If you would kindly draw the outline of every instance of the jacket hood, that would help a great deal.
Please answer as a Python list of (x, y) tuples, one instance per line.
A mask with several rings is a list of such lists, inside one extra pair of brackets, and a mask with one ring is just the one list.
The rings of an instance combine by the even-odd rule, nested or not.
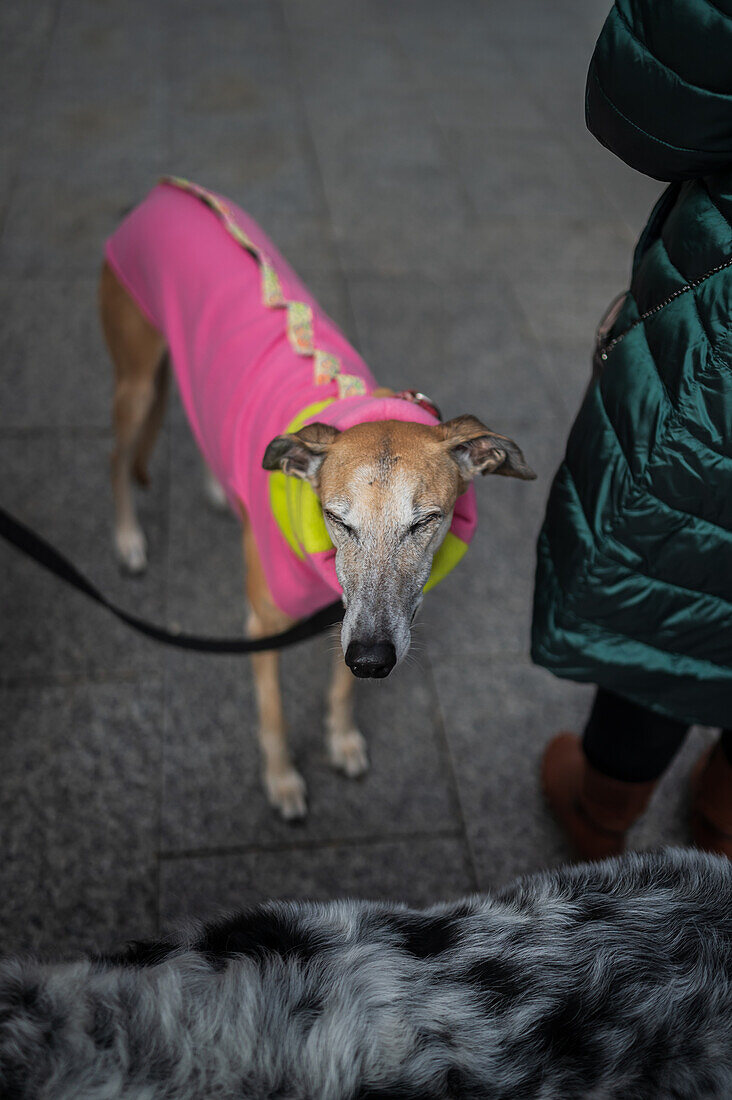
[(672, 0), (617, 0), (600, 34), (589, 68), (586, 92), (586, 122), (595, 137), (631, 167), (655, 179), (669, 181), (695, 178), (732, 168), (732, 0)]

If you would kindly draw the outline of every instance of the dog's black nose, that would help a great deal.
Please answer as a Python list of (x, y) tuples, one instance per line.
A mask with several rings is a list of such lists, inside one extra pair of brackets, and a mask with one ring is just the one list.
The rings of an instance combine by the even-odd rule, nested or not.
[(358, 678), (383, 678), (387, 676), (396, 664), (396, 653), (394, 645), (389, 642), (368, 643), (352, 642), (348, 645), (345, 657), (346, 664)]

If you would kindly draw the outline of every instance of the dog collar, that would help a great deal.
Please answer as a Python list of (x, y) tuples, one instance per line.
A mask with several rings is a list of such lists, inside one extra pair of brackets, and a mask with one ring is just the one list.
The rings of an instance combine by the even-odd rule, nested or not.
[(407, 389), (394, 394), (394, 397), (405, 400), (418, 405), (430, 414), (435, 416), (438, 420), (442, 420), (442, 415), (437, 405), (425, 394), (413, 389)]

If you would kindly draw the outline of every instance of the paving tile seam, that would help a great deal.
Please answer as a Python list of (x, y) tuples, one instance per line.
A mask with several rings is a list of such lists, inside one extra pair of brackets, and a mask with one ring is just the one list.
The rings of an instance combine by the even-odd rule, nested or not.
[[(166, 747), (171, 730), (172, 716), (171, 702), (173, 689), (168, 666), (161, 678), (161, 696), (162, 716), (158, 743), (157, 782), (155, 814), (155, 854), (153, 872), (153, 901), (156, 926), (159, 933), (162, 923), (163, 895), (162, 873), (162, 865), (158, 854), (162, 847), (164, 824), (166, 758)], [(166, 602), (168, 597), (166, 585)]]
[(25, 118), (24, 134), (20, 139), (11, 182), (0, 213), (0, 256), (1, 254), (8, 214), (12, 207), (16, 190), (23, 176), (24, 160), (29, 149), (38, 111), (38, 107), (52, 45), (57, 28), (63, 0), (56, 0), (45, 36), (45, 42), (36, 63), (31, 92)]
[[(521, 293), (520, 282), (514, 276), (508, 275), (505, 281), (506, 288), (523, 321), (525, 334), (538, 346), (540, 352), (539, 365), (542, 377), (548, 386), (552, 401), (552, 415), (561, 421), (566, 417), (568, 410), (565, 389), (560, 383), (559, 375), (547, 352), (554, 349), (555, 345), (551, 338), (542, 333), (535, 320), (531, 309), (526, 306), (525, 296)], [(587, 377), (589, 383), (592, 351), (592, 330), (588, 327), (587, 350)]]
[[(521, 83), (530, 101), (539, 115), (545, 119), (546, 123), (543, 133), (550, 133), (555, 141), (569, 154), (573, 168), (577, 174), (598, 197), (602, 199), (604, 205), (615, 212), (619, 224), (626, 234), (630, 234), (630, 245), (637, 238), (637, 227), (633, 226), (628, 219), (627, 213), (612, 187), (608, 187), (604, 179), (597, 177), (586, 164), (577, 140), (575, 129), (567, 129), (563, 117), (559, 120), (551, 111), (547, 111), (545, 101), (537, 92), (531, 81), (526, 79), (526, 74), (515, 52), (516, 42), (508, 40), (505, 55), (515, 76)], [(585, 49), (583, 40), (580, 46), (588, 61), (592, 53), (592, 44)], [(599, 33), (599, 27), (592, 37), (593, 44)]]
[(0, 439), (19, 440), (24, 440), (36, 438), (45, 439), (56, 437), (63, 441), (79, 439), (107, 439), (112, 442), (112, 431), (111, 427), (98, 424), (91, 424), (77, 425), (73, 424), (43, 423), (16, 425), (0, 424)]
[(443, 706), (436, 681), (435, 682), (435, 690), (437, 695), (439, 712), (439, 721), (443, 734), (450, 763), (450, 768), (454, 779), (461, 818), (463, 825), (463, 838), (467, 851), (469, 864), (475, 889), (479, 891), (481, 878), (478, 867), (478, 862), (474, 848), (473, 839), (476, 830), (476, 826), (470, 822), (466, 813), (461, 795), (461, 787), (459, 777), (456, 770), (453, 750), (448, 735)]
[[(483, 282), (497, 283), (503, 285), (512, 277), (512, 270), (493, 267), (477, 273), (471, 269), (469, 261), (461, 270), (446, 268), (443, 277), (422, 267), (392, 267), (383, 271), (351, 264), (346, 260), (343, 267), (344, 278), (379, 284), (390, 282), (402, 282), (412, 284), (427, 283), (437, 290), (450, 291), (480, 287)], [(546, 277), (548, 267), (540, 258), (534, 259), (533, 251), (523, 257), (519, 250), (516, 254), (521, 264), (521, 273)], [(566, 272), (597, 278), (597, 269), (592, 264), (572, 261), (566, 264)], [(623, 241), (629, 240), (624, 227), (614, 222), (603, 222), (606, 227), (622, 232)], [(581, 230), (590, 227), (589, 223), (582, 225), (573, 222), (571, 228)], [(501, 230), (512, 227), (499, 222), (494, 222)], [(490, 228), (490, 224), (483, 223), (476, 228)], [(492, 262), (492, 258), (485, 252), (486, 263)], [(480, 249), (475, 248), (475, 257), (480, 258)], [(562, 265), (555, 265), (551, 271), (556, 272)], [(632, 242), (627, 247), (632, 248)]]
[[(34, 274), (23, 271), (14, 272), (10, 269), (3, 268), (0, 272), (0, 289), (4, 290), (15, 284), (45, 284), (52, 287), (79, 288), (90, 289), (95, 295), (98, 282), (98, 270), (91, 271), (86, 275), (77, 276), (67, 275), (61, 271), (49, 270)], [(96, 298), (91, 298), (93, 303)]]
[(9, 677), (0, 677), (0, 691), (25, 692), (68, 687), (134, 684), (143, 687), (158, 685), (165, 679), (162, 670), (158, 674), (143, 673), (133, 668), (121, 672), (117, 671), (108, 673), (90, 668), (88, 672), (83, 670), (45, 674), (28, 674)]
[(453, 839), (465, 839), (462, 828), (453, 827), (449, 829), (439, 829), (432, 831), (422, 830), (381, 834), (368, 834), (363, 836), (347, 835), (337, 838), (315, 839), (291, 843), (285, 841), (251, 845), (218, 846), (175, 850), (168, 849), (158, 852), (157, 857), (160, 862), (175, 862), (188, 859), (205, 859), (235, 856), (244, 856), (263, 853), (331, 850), (346, 847), (378, 846), (410, 841)]
[(464, 844), (474, 890), (478, 888), (479, 879), (477, 867), (469, 837), (467, 820), (464, 806), (460, 793), (460, 783), (455, 769), (453, 755), (448, 737), (440, 696), (431, 661), (426, 660), (427, 672), (437, 704), (436, 724), (440, 750), (445, 759), (449, 776), (449, 782), (450, 794), (455, 806), (461, 825), (460, 834)]
[(478, 211), (458, 167), (458, 162), (452, 142), (446, 129), (440, 122), (433, 107), (432, 98), (426, 91), (413, 62), (392, 26), (390, 30), (390, 40), (393, 48), (401, 63), (403, 70), (407, 73), (416, 90), (424, 115), (429, 118), (429, 128), (433, 133), (441, 164), (442, 169), (453, 182), (463, 207), (463, 213), (469, 224), (477, 221)]
[[(531, 661), (529, 651), (513, 651), (501, 650), (496, 655), (488, 654), (488, 659), (485, 663), (490, 664), (491, 668), (502, 667), (515, 667), (517, 661), (526, 662), (528, 667), (536, 668)], [(440, 658), (439, 665), (450, 666), (463, 668), (466, 660), (474, 660), (477, 654), (485, 652), (484, 650), (456, 652), (455, 646), (451, 646), (450, 655)]]
[(633, 244), (637, 236), (637, 227), (634, 227), (628, 216), (628, 212), (618, 195), (617, 188), (607, 184), (601, 174), (595, 175), (593, 167), (583, 159), (579, 145), (575, 144), (570, 135), (562, 129), (557, 129), (557, 136), (558, 140), (571, 156), (574, 170), (595, 193), (602, 200), (604, 205), (615, 211), (629, 239), (629, 251), (633, 249)]
[(289, 75), (288, 87), (295, 112), (300, 119), (301, 143), (307, 165), (314, 181), (327, 231), (327, 239), (334, 261), (335, 275), (341, 286), (348, 326), (357, 336), (357, 346), (359, 331), (341, 254), (336, 237), (331, 209), (322, 169), (296, 61), (287, 16), (281, 0), (274, 0), (269, 9), (277, 14), (273, 17), (279, 25), (278, 34), (287, 63), (286, 70)]
[[(356, 278), (364, 276), (375, 281), (401, 280), (415, 283), (431, 281), (435, 287), (451, 291), (462, 286), (480, 286), (482, 279), (505, 283), (510, 276), (509, 269), (492, 267), (476, 270), (478, 262), (484, 259), (486, 264), (493, 264), (493, 258), (487, 253), (471, 246), (467, 249), (463, 246), (460, 251), (447, 255), (442, 278), (438, 280), (428, 267), (404, 262), (385, 261), (378, 269), (369, 269), (357, 265), (351, 266), (347, 258), (343, 263), (344, 278)], [(590, 267), (585, 268), (572, 262), (563, 272), (558, 264), (556, 270), (561, 276), (569, 272), (597, 277), (597, 269)], [(537, 261), (537, 266), (525, 265), (524, 269), (527, 273), (547, 276), (547, 265)], [(348, 245), (348, 238), (340, 237), (339, 243)], [(471, 230), (480, 230), (480, 224), (466, 227)]]
[[(538, 111), (547, 121), (547, 127), (561, 146), (570, 154), (574, 168), (591, 190), (603, 199), (604, 203), (616, 213), (618, 220), (629, 240), (631, 248), (637, 236), (637, 228), (629, 220), (627, 211), (619, 200), (615, 188), (607, 185), (604, 179), (596, 176), (591, 168), (586, 164), (573, 131), (568, 129), (545, 110), (543, 102), (536, 94), (530, 82), (524, 80), (524, 74), (512, 50), (508, 50), (507, 55), (514, 72), (524, 83), (530, 100)], [(591, 48), (587, 53), (588, 62), (592, 52)]]
[[(616, 212), (619, 219), (623, 226), (625, 238), (628, 242), (629, 253), (628, 258), (629, 265), (643, 223), (639, 226), (634, 221), (616, 186), (603, 173), (598, 171), (594, 163), (584, 168), (585, 179), (589, 179), (596, 190), (601, 193), (609, 204)], [(566, 147), (573, 151), (576, 160), (580, 160), (582, 152), (577, 136), (570, 131), (563, 134), (563, 141)], [(648, 215), (654, 202), (650, 201), (648, 207)], [(659, 181), (659, 196), (663, 184)]]
[[(499, 290), (505, 283), (508, 276), (507, 272), (493, 268), (477, 274), (467, 268), (460, 271), (446, 270), (443, 274), (423, 268), (380, 270), (357, 266), (351, 266), (346, 260), (344, 267), (346, 277), (366, 284), (381, 285), (393, 283), (397, 284), (404, 283), (412, 290), (425, 286), (433, 291), (465, 291), (469, 293), (495, 285)], [(537, 270), (545, 274), (545, 267), (539, 266)]]

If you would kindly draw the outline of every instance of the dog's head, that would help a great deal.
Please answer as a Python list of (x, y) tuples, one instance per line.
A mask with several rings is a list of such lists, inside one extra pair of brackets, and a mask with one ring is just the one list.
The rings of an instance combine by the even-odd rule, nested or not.
[(344, 431), (316, 422), (294, 433), (275, 437), (266, 450), (262, 466), (308, 481), (320, 499), (325, 523), (336, 550), (335, 565), (346, 608), (341, 635), (346, 662), (357, 677), (385, 677), (409, 649), (412, 622), (419, 607), (435, 554), (450, 527), (455, 501), (477, 474), (496, 474), (529, 480), (536, 477), (515, 442), (490, 430), (474, 416), (462, 416), (434, 426), (391, 420), (362, 423)]

